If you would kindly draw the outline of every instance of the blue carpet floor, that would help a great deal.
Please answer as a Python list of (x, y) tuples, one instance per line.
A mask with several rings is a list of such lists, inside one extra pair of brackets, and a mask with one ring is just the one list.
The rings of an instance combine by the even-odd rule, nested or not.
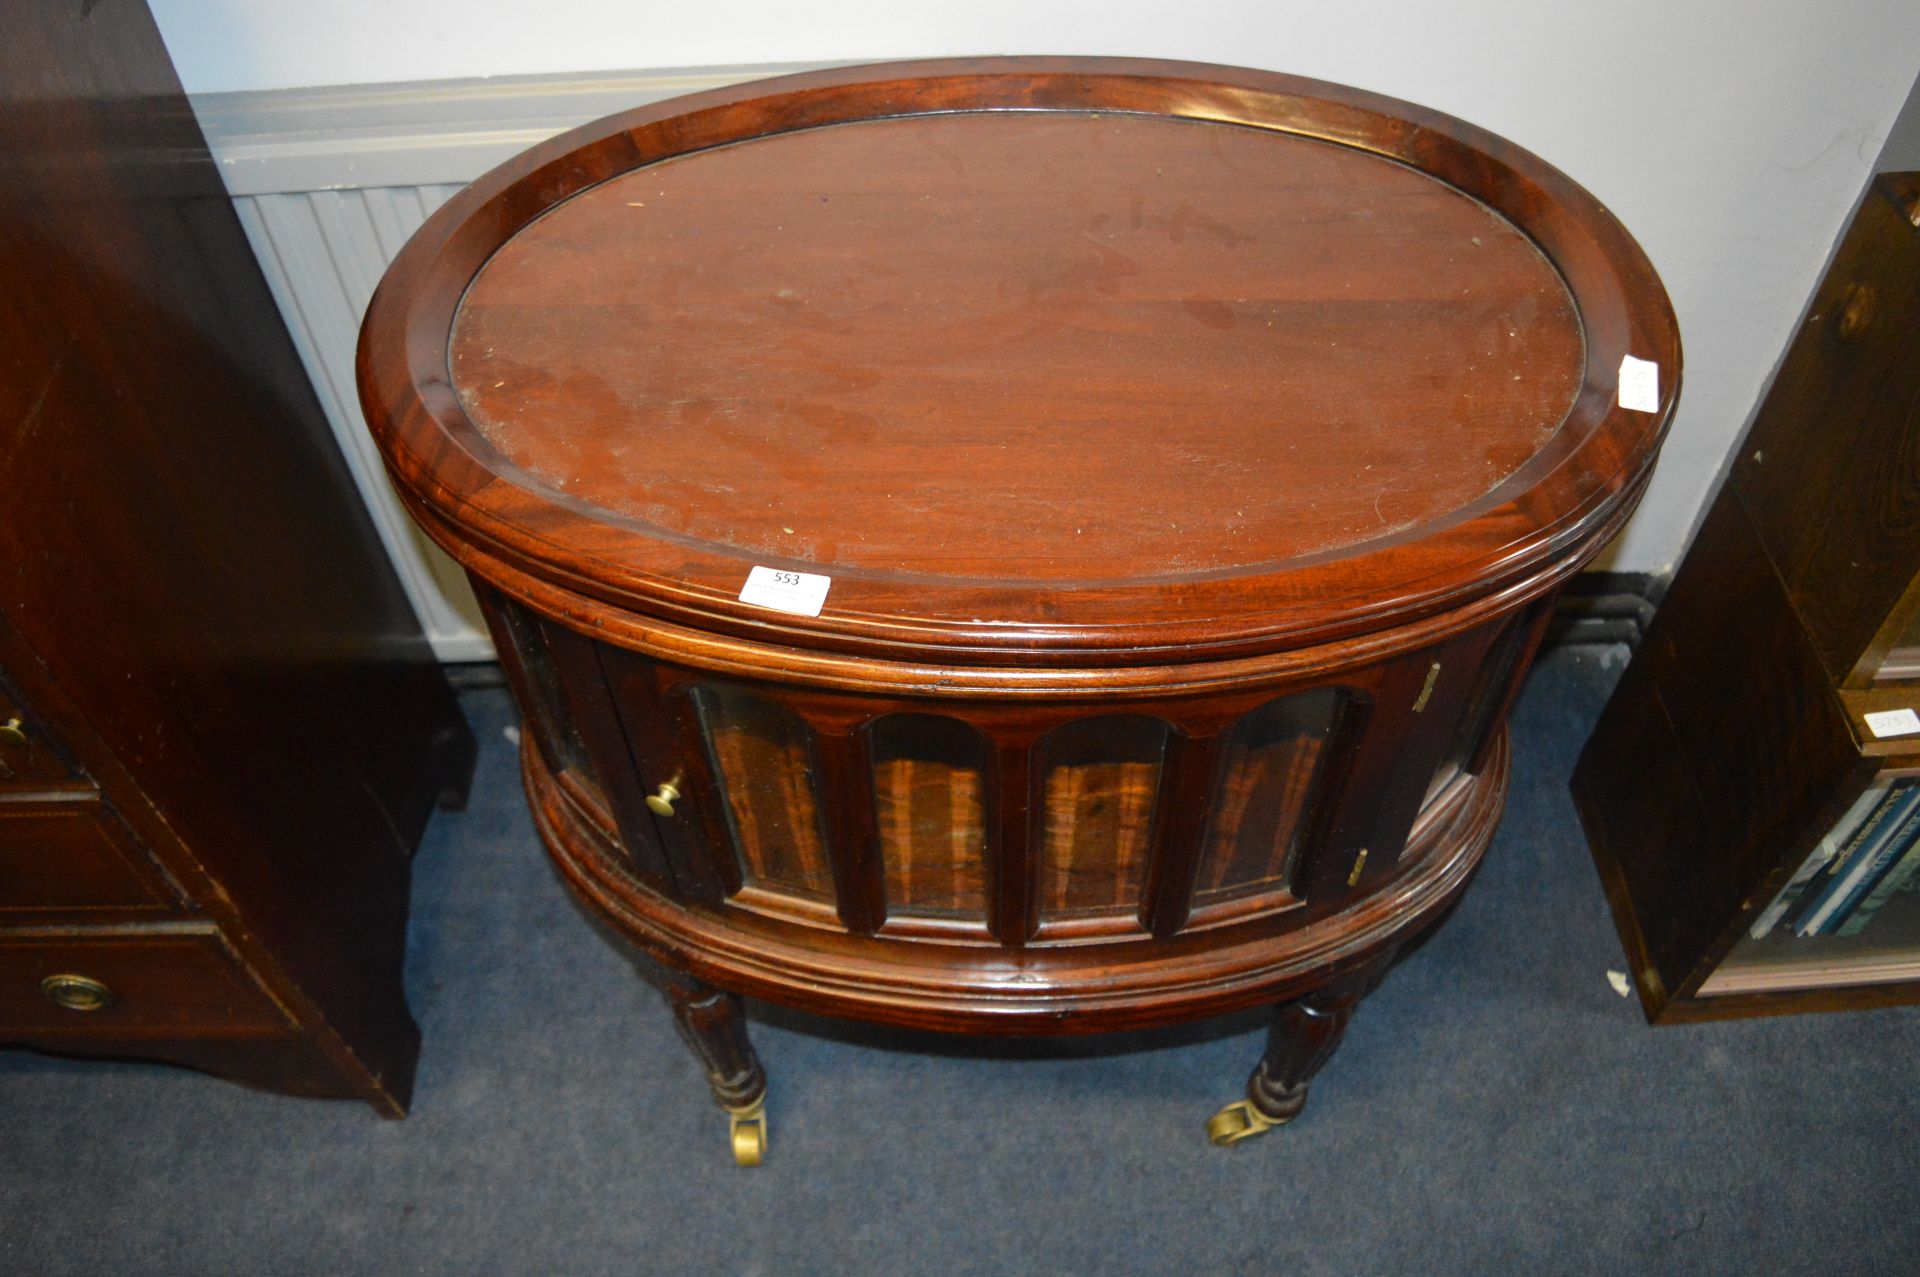
[(1258, 1019), (1092, 1044), (987, 1046), (838, 1026), (755, 1007), (755, 1038), (773, 1081), (769, 1164), (749, 1172), (730, 1164), (721, 1120), (660, 1004), (571, 907), (534, 840), (504, 731), (514, 719), (503, 692), (470, 692), (464, 701), (484, 744), (471, 809), (436, 817), (419, 857), (408, 984), (426, 1036), (414, 1112), (406, 1122), (382, 1122), (361, 1104), (280, 1099), (165, 1066), (84, 1064), (0, 1052), (0, 1273), (1165, 1274), (1920, 1272), (1920, 1009), (1651, 1030), (1605, 977), (1624, 963), (1565, 788), (1574, 757), (1624, 658), (1621, 649), (1564, 648), (1542, 662), (1514, 714), (1515, 790), (1483, 871), (1453, 919), (1368, 1001), (1298, 1124), (1228, 1152), (1205, 1143), (1204, 1118), (1237, 1094), (1261, 1044)]

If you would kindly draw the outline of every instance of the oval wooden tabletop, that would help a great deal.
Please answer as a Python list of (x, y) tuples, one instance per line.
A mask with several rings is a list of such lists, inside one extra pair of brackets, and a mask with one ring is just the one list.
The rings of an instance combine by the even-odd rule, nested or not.
[[(514, 162), (448, 206), (406, 250), (370, 314), (363, 346), (363, 394), (397, 476), (442, 542), (582, 593), (676, 619), (770, 629), (801, 642), (840, 638), (1020, 652), (1163, 651), (1304, 639), (1367, 619), (1411, 615), (1591, 550), (1636, 493), (1673, 401), (1679, 354), (1665, 297), (1644, 258), (1591, 197), (1511, 145), (1412, 107), (1272, 75), (1165, 64), (986, 62), (821, 72), (613, 118)], [(831, 577), (822, 616), (809, 619), (738, 600), (753, 565)], [(1622, 353), (1661, 367), (1654, 411), (1620, 408), (1616, 382)], [(1206, 109), (1231, 89), (1237, 111)]]

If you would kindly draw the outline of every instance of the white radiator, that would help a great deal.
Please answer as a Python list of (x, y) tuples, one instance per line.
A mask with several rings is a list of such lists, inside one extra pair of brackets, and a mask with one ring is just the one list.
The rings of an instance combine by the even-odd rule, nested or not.
[(378, 453), (362, 421), (354, 384), (354, 353), (360, 320), (386, 264), (427, 215), (460, 188), (455, 184), (235, 196), (239, 215), (362, 495), (434, 649), (443, 661), (478, 660), (492, 653), (472, 596), (458, 567), (418, 532), (389, 487)]
[(466, 182), (539, 140), (588, 119), (681, 94), (803, 68), (759, 66), (612, 75), (543, 76), (200, 95), (192, 102), (259, 260), (356, 481), (437, 655), (447, 661), (487, 659), (493, 651), (461, 571), (418, 532), (395, 498), (360, 414), (354, 383), (354, 354), (360, 320), (383, 270), (411, 233)]

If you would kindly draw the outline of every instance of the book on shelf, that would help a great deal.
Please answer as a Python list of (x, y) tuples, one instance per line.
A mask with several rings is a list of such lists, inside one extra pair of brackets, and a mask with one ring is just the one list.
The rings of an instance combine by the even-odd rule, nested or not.
[(1749, 935), (1756, 940), (1765, 938), (1791, 909), (1802, 900), (1804, 894), (1821, 870), (1832, 862), (1842, 846), (1887, 796), (1889, 783), (1881, 782), (1868, 787), (1812, 850), (1792, 877), (1750, 926)]
[(1868, 789), (1868, 794), (1877, 796), (1864, 816), (1849, 830), (1838, 836), (1837, 851), (1803, 888), (1778, 923), (1779, 929), (1791, 933), (1799, 933), (1800, 926), (1822, 901), (1835, 876), (1842, 872), (1864, 845), (1878, 839), (1896, 817), (1897, 807), (1911, 783), (1882, 782)]
[(1864, 836), (1830, 868), (1820, 884), (1820, 888), (1794, 925), (1796, 934), (1805, 937), (1831, 933), (1851, 909), (1920, 834), (1920, 787), (1910, 780), (1896, 783), (1871, 821), (1874, 829), (1862, 832)]
[(1849, 922), (1887, 875), (1894, 871), (1920, 838), (1920, 807), (1904, 821), (1899, 832), (1868, 861), (1863, 862), (1849, 877), (1849, 885), (1827, 909), (1826, 916), (1817, 921), (1816, 934), (1826, 936), (1839, 934), (1840, 928)]
[(1920, 867), (1920, 838), (1912, 839), (1897, 863), (1887, 870), (1835, 932), (1838, 936), (1858, 935), (1887, 902), (1914, 878)]

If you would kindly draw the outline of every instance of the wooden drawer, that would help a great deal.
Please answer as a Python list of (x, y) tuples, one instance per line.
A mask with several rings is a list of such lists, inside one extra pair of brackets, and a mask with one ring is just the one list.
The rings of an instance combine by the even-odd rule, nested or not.
[[(215, 928), (176, 924), (170, 927), (88, 932), (0, 933), (0, 1041), (45, 1040), (62, 1036), (234, 1036), (277, 1035), (295, 1030), (294, 1022), (237, 959)], [(95, 988), (104, 1004), (89, 1008), (83, 1005)]]
[(106, 911), (156, 914), (178, 911), (180, 905), (162, 873), (120, 821), (97, 798), (57, 801), (0, 799), (0, 923), (22, 920), (48, 921), (57, 915), (86, 915)]
[(63, 759), (64, 751), (53, 745), (49, 732), (0, 684), (0, 792), (91, 788), (84, 776)]

